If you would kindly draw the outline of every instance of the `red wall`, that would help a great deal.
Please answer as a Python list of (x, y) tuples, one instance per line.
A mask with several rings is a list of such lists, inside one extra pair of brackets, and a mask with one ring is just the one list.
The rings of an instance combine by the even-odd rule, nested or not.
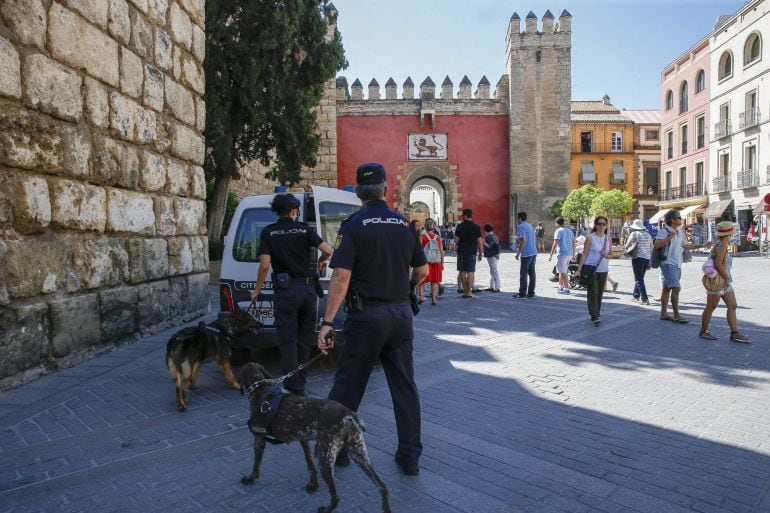
[(393, 193), (399, 189), (397, 175), (403, 173), (398, 166), (407, 163), (407, 141), (409, 133), (448, 133), (448, 159), (459, 174), (459, 190), (462, 207), (474, 210), (474, 221), (482, 226), (486, 223), (494, 224), (496, 233), (507, 246), (508, 241), (509, 219), (509, 134), (507, 115), (474, 116), (470, 115), (437, 115), (435, 130), (420, 129), (418, 116), (397, 115), (391, 116), (337, 116), (338, 186), (355, 184), (355, 169), (362, 163), (376, 161), (384, 165), (388, 174), (388, 203), (393, 206)]

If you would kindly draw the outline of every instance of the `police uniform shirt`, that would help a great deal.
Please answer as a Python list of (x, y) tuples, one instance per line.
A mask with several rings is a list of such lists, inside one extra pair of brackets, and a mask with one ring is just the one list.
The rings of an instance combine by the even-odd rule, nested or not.
[(360, 210), (341, 223), (335, 250), (330, 263), (330, 267), (347, 269), (352, 271), (350, 287), (358, 289), (364, 298), (390, 301), (408, 298), (410, 291), (410, 267), (419, 267), (427, 263), (422, 247), (409, 228), (407, 220), (399, 214), (388, 208), (384, 200), (373, 200), (365, 203)]
[(274, 272), (287, 272), (293, 277), (307, 277), (309, 273), (309, 247), (318, 247), (323, 241), (319, 235), (314, 230), (304, 223), (294, 221), (289, 218), (281, 218), (276, 223), (266, 226), (261, 233), (259, 251), (259, 255), (270, 255)]

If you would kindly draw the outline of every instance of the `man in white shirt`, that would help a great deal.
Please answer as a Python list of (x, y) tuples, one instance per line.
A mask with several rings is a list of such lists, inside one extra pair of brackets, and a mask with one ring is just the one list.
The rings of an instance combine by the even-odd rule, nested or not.
[(554, 239), (549, 258), (549, 262), (551, 261), (555, 251), (557, 256), (557, 263), (556, 267), (559, 275), (559, 287), (557, 291), (560, 294), (570, 294), (568, 277), (567, 276), (569, 262), (573, 255), (574, 237), (573, 232), (569, 229), (564, 227), (564, 218), (560, 216), (555, 221), (557, 228), (554, 235)]

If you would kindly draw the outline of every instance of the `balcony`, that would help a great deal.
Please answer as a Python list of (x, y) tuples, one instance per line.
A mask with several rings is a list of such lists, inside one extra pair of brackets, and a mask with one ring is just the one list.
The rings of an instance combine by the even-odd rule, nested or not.
[(741, 189), (759, 186), (759, 174), (758, 170), (749, 169), (738, 172), (737, 179), (737, 188)]
[(759, 124), (761, 121), (761, 114), (759, 108), (751, 108), (742, 113), (739, 114), (739, 129), (743, 130)]
[(722, 120), (714, 125), (714, 138), (719, 139), (731, 135), (732, 129), (731, 124), (729, 120)]
[[(642, 188), (640, 195), (647, 196), (653, 196), (658, 197), (659, 186), (656, 182), (655, 184), (645, 184)], [(770, 169), (769, 172), (770, 174)]]
[(690, 198), (706, 195), (705, 186), (701, 183), (692, 183), (681, 186), (673, 187), (662, 190), (659, 196), (659, 201), (669, 201)]
[(632, 144), (628, 144), (624, 143), (619, 145), (617, 144), (614, 145), (610, 143), (594, 143), (590, 144), (584, 143), (573, 143), (572, 149), (572, 153), (632, 153)]
[(722, 177), (717, 177), (713, 179), (712, 184), (712, 192), (717, 193), (731, 191), (731, 181), (729, 176), (720, 176)]

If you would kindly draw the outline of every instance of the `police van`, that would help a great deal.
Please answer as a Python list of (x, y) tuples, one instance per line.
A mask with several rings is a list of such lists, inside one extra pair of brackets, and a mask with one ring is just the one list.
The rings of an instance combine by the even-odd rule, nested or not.
[[(239, 203), (225, 238), (220, 277), (220, 317), (228, 316), (237, 307), (246, 310), (252, 304), (251, 294), (256, 285), (256, 278), (259, 265), (259, 249), (261, 232), (266, 226), (275, 222), (278, 218), (270, 206), (275, 194), (247, 196)], [(312, 185), (311, 192), (291, 192), (300, 202), (298, 221), (308, 224), (325, 241), (334, 249), (337, 235), (341, 222), (361, 208), (361, 202), (350, 187), (340, 190)], [(237, 346), (253, 348), (273, 347), (278, 344), (272, 297), (274, 293), (271, 280), (272, 268), (260, 294), (267, 299), (256, 302), (249, 312), (264, 325), (258, 336), (236, 341)], [(317, 272), (319, 251), (312, 247), (308, 255), (308, 269)], [(321, 283), (325, 294), (328, 294), (328, 286), (331, 273), (325, 270), (321, 275)], [(319, 300), (317, 320), (325, 310), (326, 297)], [(341, 326), (343, 313), (334, 321), (336, 326)], [(276, 193), (286, 192), (285, 188), (276, 186)]]

